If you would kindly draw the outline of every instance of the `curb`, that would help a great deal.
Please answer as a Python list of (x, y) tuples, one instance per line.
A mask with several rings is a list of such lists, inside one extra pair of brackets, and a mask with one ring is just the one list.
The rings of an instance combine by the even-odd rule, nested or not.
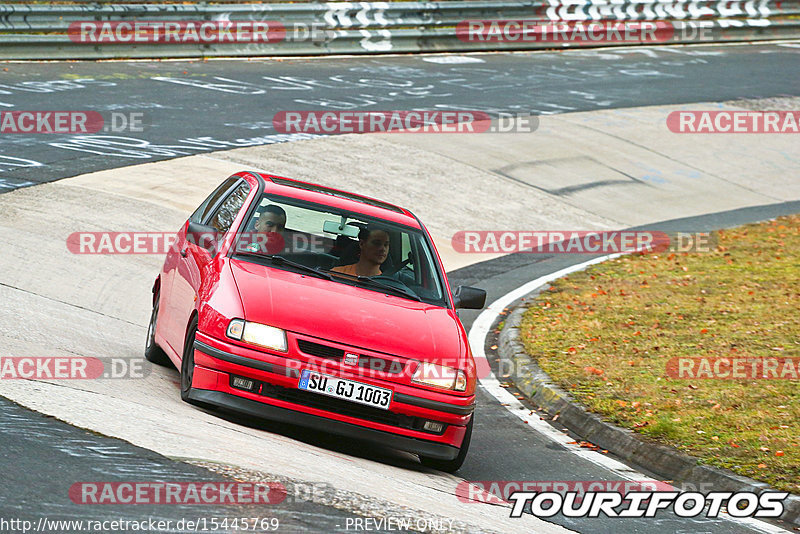
[[(519, 337), (519, 326), (527, 307), (523, 303), (515, 308), (506, 318), (498, 340), (498, 354), (500, 358), (501, 369), (510, 369), (510, 374), (501, 376), (501, 380), (510, 380), (522, 394), (550, 415), (559, 415), (559, 423), (585, 440), (611, 452), (627, 463), (641, 466), (666, 480), (687, 482), (702, 488), (701, 484), (713, 484), (715, 491), (746, 491), (758, 493), (772, 489), (769, 485), (722, 469), (700, 464), (698, 459), (666, 446), (647, 442), (641, 439), (631, 430), (622, 428), (602, 420), (598, 415), (586, 411), (569, 394), (553, 383), (550, 377), (528, 356)], [(779, 519), (800, 527), (800, 497), (790, 494), (784, 501), (784, 512)], [(530, 301), (538, 295), (539, 289), (525, 296), (525, 302)]]

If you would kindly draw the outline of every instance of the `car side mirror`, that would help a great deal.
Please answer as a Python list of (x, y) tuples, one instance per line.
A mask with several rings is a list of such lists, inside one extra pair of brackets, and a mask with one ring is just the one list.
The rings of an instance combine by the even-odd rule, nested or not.
[(454, 302), (456, 308), (471, 309), (481, 309), (484, 307), (487, 295), (486, 291), (481, 289), (468, 286), (458, 286), (454, 293)]
[(218, 242), (218, 231), (215, 227), (190, 221), (188, 225), (186, 236), (186, 241), (197, 246), (205, 249), (212, 253), (212, 255), (216, 253)]

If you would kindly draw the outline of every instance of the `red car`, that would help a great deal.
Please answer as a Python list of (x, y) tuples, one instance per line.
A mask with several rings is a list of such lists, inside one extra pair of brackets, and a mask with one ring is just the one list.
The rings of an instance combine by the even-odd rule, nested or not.
[(418, 454), (423, 464), (452, 472), (462, 465), (470, 443), (475, 403), (476, 371), (466, 334), (455, 309), (484, 307), (485, 291), (460, 285), (453, 295), (427, 228), (409, 211), (385, 202), (305, 182), (253, 172), (240, 172), (227, 179), (198, 207), (180, 231), (153, 288), (153, 306), (145, 355), (152, 363), (173, 364), (181, 370), (181, 399), (197, 405), (223, 408), (256, 416), (377, 442)]

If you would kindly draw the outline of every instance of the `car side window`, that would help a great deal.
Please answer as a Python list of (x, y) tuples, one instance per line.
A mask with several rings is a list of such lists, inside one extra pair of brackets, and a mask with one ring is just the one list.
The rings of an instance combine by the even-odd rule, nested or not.
[(224, 200), (213, 214), (208, 225), (215, 227), (222, 235), (228, 231), (243, 205), (250, 191), (250, 186), (245, 181), (233, 190), (229, 196)]
[(414, 265), (411, 239), (408, 233), (403, 232), (401, 242), (401, 261), (407, 261), (410, 257), (412, 261), (408, 262), (407, 268), (413, 271), (415, 270)]
[(230, 177), (213, 191), (195, 211), (190, 218), (191, 221), (197, 223), (203, 223), (220, 198), (234, 186), (239, 179), (238, 177)]

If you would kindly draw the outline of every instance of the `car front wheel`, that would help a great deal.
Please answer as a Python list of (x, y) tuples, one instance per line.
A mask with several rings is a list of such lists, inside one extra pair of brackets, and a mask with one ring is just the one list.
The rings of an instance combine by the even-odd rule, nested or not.
[(213, 409), (215, 406), (189, 398), (192, 390), (192, 384), (195, 367), (194, 358), (194, 345), (197, 329), (197, 320), (195, 317), (190, 324), (187, 334), (182, 357), (180, 375), (181, 400), (194, 405), (208, 409)]

